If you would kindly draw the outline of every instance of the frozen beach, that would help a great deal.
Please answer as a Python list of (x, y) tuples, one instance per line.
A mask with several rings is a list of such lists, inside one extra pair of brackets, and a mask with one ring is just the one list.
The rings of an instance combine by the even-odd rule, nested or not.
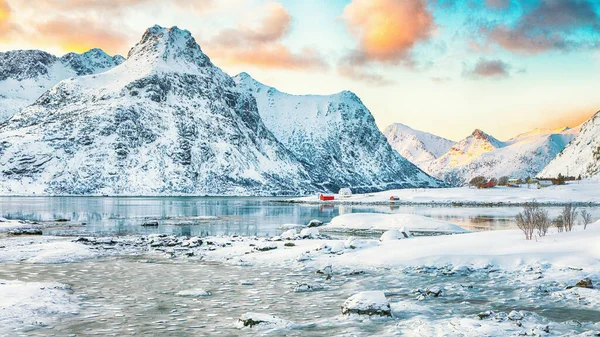
[[(325, 235), (322, 227), (287, 230), (276, 236), (258, 237), (227, 236), (185, 237), (162, 234), (101, 237), (5, 236), (0, 239), (0, 292), (2, 300), (0, 307), (0, 336), (57, 334), (66, 335), (75, 331), (106, 335), (160, 334), (166, 336), (195, 335), (301, 335), (324, 336), (337, 335), (482, 336), (532, 335), (549, 336), (595, 336), (600, 330), (600, 245), (600, 226), (599, 222), (569, 233), (550, 233), (546, 237), (527, 242), (519, 230), (495, 231), (388, 239), (351, 237), (333, 238)], [(374, 213), (372, 221), (381, 230), (398, 230), (398, 219), (379, 221)], [(440, 228), (440, 222), (422, 217), (417, 224), (421, 227)], [(592, 288), (580, 287), (588, 279)], [(334, 218), (332, 224), (349, 222)], [(363, 222), (367, 216), (358, 214)]]

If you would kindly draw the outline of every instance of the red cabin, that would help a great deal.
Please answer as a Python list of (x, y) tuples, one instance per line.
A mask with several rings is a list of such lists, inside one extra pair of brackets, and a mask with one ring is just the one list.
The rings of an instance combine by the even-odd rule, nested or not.
[(335, 199), (334, 196), (330, 195), (325, 195), (321, 194), (319, 198), (320, 200), (325, 201), (330, 201)]

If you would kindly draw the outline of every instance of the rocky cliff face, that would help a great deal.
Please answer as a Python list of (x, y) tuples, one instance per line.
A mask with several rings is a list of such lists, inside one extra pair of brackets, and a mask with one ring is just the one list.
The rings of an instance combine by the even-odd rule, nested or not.
[(9, 193), (98, 194), (144, 195), (163, 194), (300, 194), (316, 191), (303, 165), (278, 141), (262, 122), (253, 97), (240, 92), (231, 78), (213, 65), (188, 32), (175, 27), (170, 29), (155, 26), (147, 30), (142, 39), (130, 52), (127, 61), (111, 70), (95, 75), (70, 78), (61, 82), (45, 93), (33, 104), (14, 116), (0, 131), (0, 190)]
[(393, 150), (377, 127), (370, 112), (356, 95), (349, 91), (345, 91), (331, 95), (291, 95), (260, 83), (245, 73), (233, 77), (242, 91), (252, 94), (256, 99), (259, 113), (265, 124), (280, 142), (284, 144), (304, 164), (315, 183), (325, 189), (336, 191), (341, 187), (350, 187), (356, 191), (368, 191), (395, 188), (440, 186), (440, 182), (430, 177)]

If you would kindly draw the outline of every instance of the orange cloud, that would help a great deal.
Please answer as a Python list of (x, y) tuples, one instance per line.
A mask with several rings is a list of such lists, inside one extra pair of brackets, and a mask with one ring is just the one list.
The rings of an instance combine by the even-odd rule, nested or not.
[(40, 23), (34, 26), (35, 30), (38, 32), (37, 36), (43, 36), (43, 38), (37, 38), (36, 44), (46, 46), (59, 46), (66, 51), (83, 52), (93, 48), (102, 48), (105, 52), (113, 54), (125, 51), (130, 44), (126, 36), (118, 31), (112, 30), (107, 26), (96, 24), (88, 21), (67, 19), (58, 17), (56, 20)]
[(9, 26), (9, 22), (11, 15), (11, 10), (6, 1), (0, 0), (0, 32), (4, 33), (4, 32), (8, 30)]
[(341, 76), (364, 82), (374, 85), (379, 86), (385, 86), (393, 84), (394, 82), (386, 79), (381, 75), (376, 73), (370, 72), (364, 70), (360, 67), (353, 66), (345, 64), (341, 64), (343, 65), (338, 66), (338, 72)]
[(259, 48), (241, 49), (232, 48), (234, 49), (219, 48), (214, 50), (209, 53), (212, 58), (219, 60), (219, 63), (230, 65), (238, 65), (243, 64), (263, 68), (273, 68), (293, 70), (320, 69), (327, 69), (327, 64), (322, 60), (321, 55), (310, 49), (306, 49), (299, 53), (293, 53), (286, 47), (280, 44), (270, 45)]
[(426, 0), (354, 0), (344, 8), (343, 17), (351, 33), (359, 39), (360, 47), (358, 51), (352, 58), (355, 62), (364, 63), (368, 61), (389, 62), (395, 62), (406, 58), (408, 52), (416, 43), (429, 39), (435, 26), (433, 16), (427, 8)]
[(307, 48), (299, 52), (292, 52), (289, 48), (282, 44), (281, 40), (290, 31), (292, 19), (288, 11), (280, 3), (272, 2), (263, 8), (264, 16), (255, 26), (241, 24), (236, 27), (223, 30), (210, 40), (203, 44), (211, 56), (220, 63), (231, 65), (248, 65), (263, 68), (274, 68), (295, 70), (312, 69), (324, 69), (328, 66), (319, 53)]

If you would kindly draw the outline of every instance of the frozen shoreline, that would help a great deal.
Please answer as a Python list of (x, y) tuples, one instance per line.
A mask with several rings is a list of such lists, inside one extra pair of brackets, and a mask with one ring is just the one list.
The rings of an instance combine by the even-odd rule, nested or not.
[[(456, 206), (483, 206), (487, 207), (502, 206), (521, 206), (529, 202), (535, 201), (542, 205), (553, 206), (559, 206), (572, 203), (584, 206), (600, 206), (600, 182), (592, 180), (570, 182), (566, 185), (549, 187), (538, 189), (533, 184), (530, 189), (525, 185), (519, 188), (497, 187), (486, 189), (478, 189), (466, 187), (430, 189), (414, 189), (392, 190), (380, 192), (342, 196), (334, 193), (335, 201), (322, 201), (316, 196), (312, 196), (282, 200), (277, 201), (287, 203), (315, 204), (364, 205), (433, 205)], [(391, 196), (399, 198), (397, 200), (390, 200)]]
[[(359, 275), (385, 275), (391, 273), (402, 275), (430, 275), (430, 280), (442, 282), (449, 277), (463, 277), (477, 282), (501, 276), (507, 286), (516, 289), (532, 289), (526, 298), (559, 301), (563, 306), (600, 312), (600, 248), (597, 244), (600, 233), (600, 222), (589, 225), (587, 231), (580, 227), (569, 233), (550, 232), (548, 236), (532, 241), (525, 241), (521, 231), (513, 230), (423, 237), (386, 241), (352, 238), (341, 240), (319, 234), (318, 228), (305, 229), (302, 233), (289, 230), (277, 237), (245, 237), (231, 236), (209, 237), (182, 237), (162, 235), (111, 237), (58, 237), (32, 236), (0, 237), (0, 263), (40, 264), (75, 263), (92, 259), (111, 257), (140, 256), (174, 263), (219, 263), (226, 267), (252, 266), (265, 270), (286, 270), (314, 274), (319, 283), (308, 284), (298, 290), (311, 292), (327, 284), (327, 277), (351, 280)], [(403, 332), (416, 336), (445, 335), (462, 332), (467, 336), (489, 335), (498, 336), (520, 332), (543, 331), (548, 324), (546, 319), (528, 312), (515, 311), (509, 314), (519, 319), (508, 319), (509, 312), (481, 313), (485, 317), (457, 315), (435, 320), (436, 315), (428, 306), (430, 293), (438, 293), (432, 288), (423, 288), (416, 301), (396, 300), (391, 303), (391, 323), (396, 322)], [(52, 318), (45, 313), (50, 312), (68, 316), (75, 313), (71, 306), (74, 299), (62, 293), (70, 291), (67, 286), (52, 293), (33, 294), (49, 304), (43, 311), (37, 311), (35, 298), (18, 296), (22, 315), (18, 317), (7, 315), (0, 317), (12, 329), (26, 323), (24, 315), (38, 315), (45, 325)], [(2, 281), (14, 291), (16, 287), (20, 294), (39, 285), (30, 282)], [(550, 322), (550, 331), (559, 331), (560, 335), (593, 336), (589, 334), (570, 333), (566, 326)], [(442, 296), (460, 296), (465, 291), (446, 286), (441, 288)], [(565, 289), (588, 277), (596, 289), (573, 288)], [(382, 291), (393, 300), (394, 289), (363, 287), (352, 291)], [(331, 321), (318, 319), (315, 324), (347, 324), (339, 315)], [(289, 323), (265, 327), (266, 331), (281, 331), (289, 328)], [(592, 331), (600, 330), (600, 322), (585, 326)], [(195, 296), (209, 293), (190, 288)], [(399, 321), (408, 311), (413, 314)], [(263, 317), (259, 312), (251, 317)], [(392, 328), (390, 335), (398, 332)]]

